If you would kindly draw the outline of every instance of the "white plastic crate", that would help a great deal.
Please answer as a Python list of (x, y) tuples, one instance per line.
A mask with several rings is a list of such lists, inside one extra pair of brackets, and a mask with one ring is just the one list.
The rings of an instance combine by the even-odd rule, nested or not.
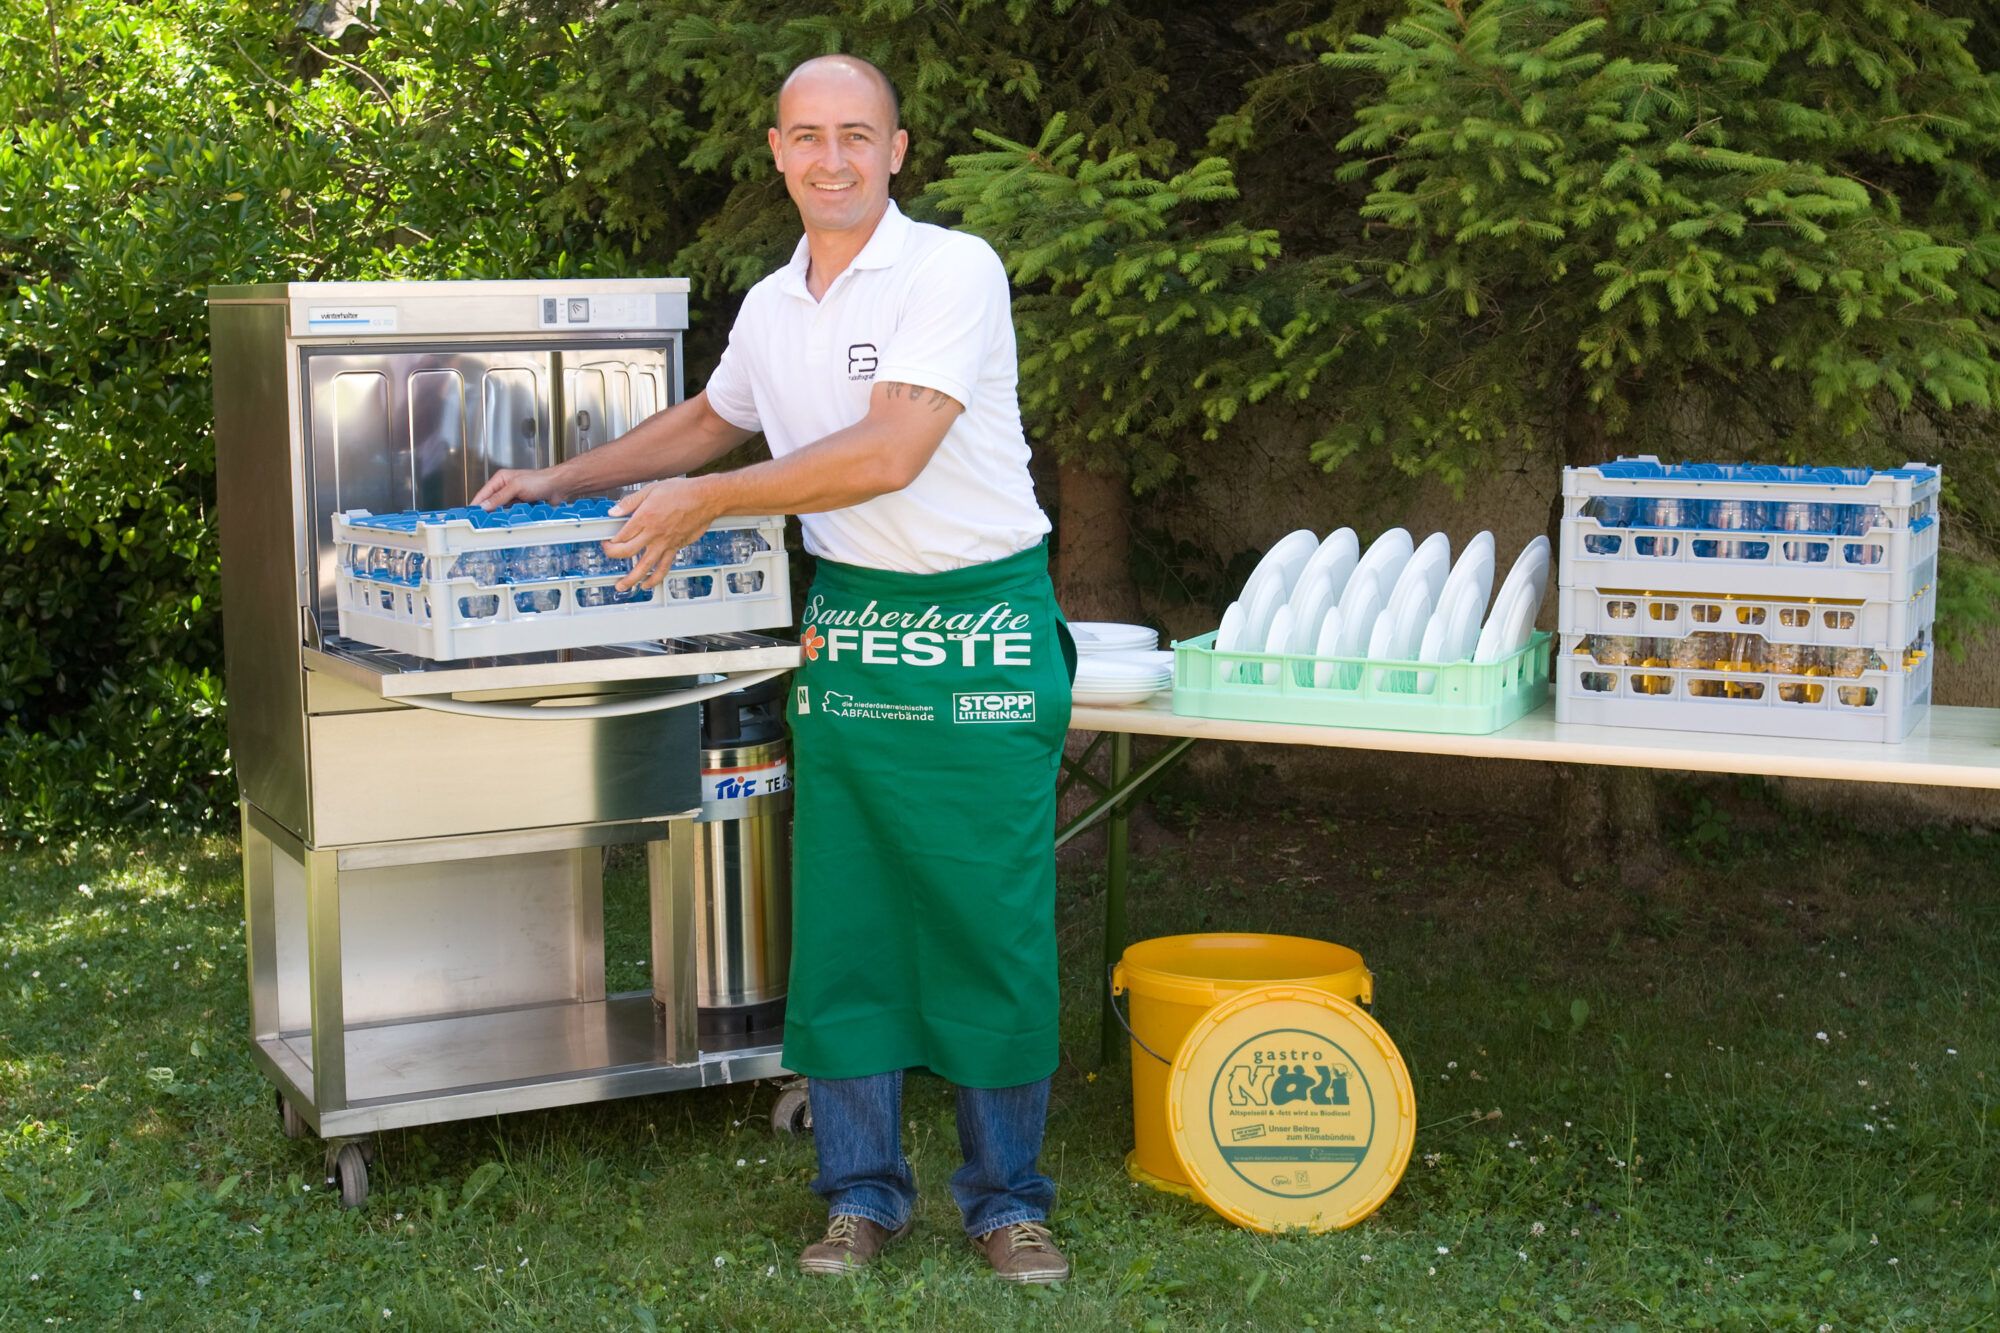
[(1881, 665), (1852, 674), (1801, 675), (1648, 665), (1605, 665), (1577, 650), (1580, 640), (1565, 636), (1555, 667), (1557, 722), (1690, 731), (1894, 743), (1903, 740), (1928, 708), (1931, 697), (1934, 656), (1928, 652), (1894, 653)]
[(1721, 499), (1878, 507), (1882, 513), (1867, 527), (1912, 528), (1937, 515), (1942, 483), (1941, 469), (1935, 464), (1909, 462), (1899, 469), (1882, 470), (1692, 463), (1667, 466), (1648, 454), (1590, 467), (1573, 467), (1564, 469), (1565, 518), (1587, 513), (1592, 500), (1623, 501), (1666, 498), (1706, 502)]
[(1932, 582), (1910, 600), (1891, 603), (1564, 587), (1559, 590), (1559, 631), (1566, 635), (1599, 634), (1677, 637), (1694, 631), (1754, 632), (1773, 642), (1882, 648), (1898, 644), (1928, 647), (1936, 615), (1936, 586)]
[[(1558, 583), (1564, 589), (1636, 589), (1773, 598), (1809, 598), (1889, 605), (1911, 602), (1936, 582), (1941, 470), (1916, 462), (1891, 471), (1706, 464), (1664, 465), (1648, 456), (1587, 468), (1565, 468)], [(1659, 511), (1678, 510), (1669, 523)]]
[(1735, 596), (1787, 597), (1889, 604), (1910, 602), (1936, 582), (1939, 528), (1933, 517), (1914, 530), (1878, 526), (1865, 534), (1838, 536), (1733, 531), (1699, 528), (1665, 529), (1607, 527), (1594, 518), (1579, 516), (1562, 520), (1559, 583), (1563, 588), (1628, 588), (1686, 590)]
[[(450, 573), (461, 555), (537, 546), (562, 547), (603, 541), (618, 533), (623, 518), (561, 518), (503, 528), (476, 528), (464, 519), (420, 523), (412, 532), (365, 526), (366, 510), (334, 517), (334, 537), (341, 565), (336, 580), (340, 633), (349, 638), (431, 660), (457, 660), (789, 626), (793, 615), (781, 517), (725, 518), (711, 525), (708, 532), (753, 532), (765, 548), (731, 563), (675, 569), (657, 589), (634, 589), (623, 602), (610, 602), (621, 574), (567, 575), (521, 582), (487, 582), (474, 575)], [(420, 555), (422, 574), (413, 580), (357, 569), (352, 553), (371, 549), (403, 553), (403, 568)]]

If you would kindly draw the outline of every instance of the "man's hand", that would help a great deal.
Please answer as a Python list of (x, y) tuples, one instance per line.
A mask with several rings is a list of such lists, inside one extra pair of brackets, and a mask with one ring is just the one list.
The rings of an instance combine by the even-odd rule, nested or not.
[(490, 510), (516, 502), (556, 502), (565, 498), (554, 479), (554, 467), (534, 470), (503, 469), (493, 474), (473, 499), (473, 503)]
[(664, 580), (680, 550), (700, 536), (719, 514), (709, 501), (707, 489), (700, 479), (675, 478), (661, 481), (619, 501), (611, 510), (612, 517), (626, 517), (626, 523), (615, 536), (604, 543), (605, 554), (615, 559), (633, 558), (633, 568), (616, 586), (622, 592), (636, 587), (655, 588)]

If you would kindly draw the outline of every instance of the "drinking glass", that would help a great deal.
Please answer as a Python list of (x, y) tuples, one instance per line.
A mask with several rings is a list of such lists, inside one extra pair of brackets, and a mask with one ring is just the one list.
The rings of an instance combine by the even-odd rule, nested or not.
[(1637, 637), (1624, 635), (1594, 635), (1592, 646), (1594, 660), (1602, 666), (1631, 666), (1639, 659), (1638, 642)]
[(1697, 502), (1679, 497), (1656, 497), (1645, 502), (1648, 526), (1664, 528), (1691, 528), (1701, 526), (1701, 505)]
[(1771, 526), (1778, 531), (1804, 533), (1827, 532), (1830, 525), (1829, 506), (1806, 501), (1784, 501), (1772, 505)]

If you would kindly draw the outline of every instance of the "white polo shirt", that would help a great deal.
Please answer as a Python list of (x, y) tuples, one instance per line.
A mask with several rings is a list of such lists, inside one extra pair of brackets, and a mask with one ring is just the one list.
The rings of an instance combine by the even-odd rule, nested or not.
[(720, 362), (705, 386), (709, 403), (722, 418), (743, 429), (763, 432), (775, 457), (782, 457), (865, 418), (874, 383), (896, 381), (942, 391), (965, 406), (925, 468), (909, 487), (848, 508), (800, 516), (806, 549), (817, 556), (865, 567), (915, 573), (940, 572), (1008, 557), (1039, 542), (1051, 526), (1034, 495), (1016, 391), (1016, 351), (1007, 278), (999, 257), (980, 237), (908, 220), (892, 201), (868, 242), (818, 302), (806, 289), (809, 249), (802, 237), (789, 265), (764, 278), (746, 296)]

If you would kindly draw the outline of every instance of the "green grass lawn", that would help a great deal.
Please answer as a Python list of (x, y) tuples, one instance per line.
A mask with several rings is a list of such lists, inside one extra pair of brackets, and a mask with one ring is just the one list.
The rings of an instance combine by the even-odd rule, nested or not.
[[(247, 1052), (238, 860), (227, 839), (130, 842), (15, 853), (0, 868), (0, 1328), (972, 1328), (1533, 1328), (1952, 1329), (2000, 1325), (2000, 932), (2000, 839), (1953, 831), (1866, 836), (1753, 796), (1675, 830), (1682, 858), (1667, 881), (1642, 894), (1603, 880), (1560, 885), (1543, 865), (1540, 828), (1514, 823), (1327, 819), (1179, 807), (1138, 840), (1134, 934), (1265, 928), (1330, 938), (1360, 948), (1379, 977), (1378, 1015), (1403, 1051), (1418, 1088), (1420, 1127), (1408, 1175), (1378, 1214), (1346, 1233), (1276, 1237), (1237, 1231), (1195, 1205), (1132, 1186), (1121, 1167), (1131, 1128), (1125, 1067), (1094, 1073), (1101, 881), (1088, 857), (1066, 863), (1062, 892), (1066, 1047), (1043, 1161), (1062, 1189), (1057, 1225), (1077, 1277), (1047, 1292), (998, 1287), (961, 1240), (945, 1182), (956, 1160), (948, 1088), (916, 1079), (907, 1112), (926, 1214), (878, 1272), (835, 1283), (795, 1277), (789, 1260), (819, 1223), (811, 1145), (769, 1133), (770, 1086), (753, 1085), (385, 1134), (368, 1207), (343, 1212), (327, 1188), (317, 1144), (284, 1140)], [(637, 878), (622, 866), (608, 889), (613, 987), (641, 985), (645, 946)]]

